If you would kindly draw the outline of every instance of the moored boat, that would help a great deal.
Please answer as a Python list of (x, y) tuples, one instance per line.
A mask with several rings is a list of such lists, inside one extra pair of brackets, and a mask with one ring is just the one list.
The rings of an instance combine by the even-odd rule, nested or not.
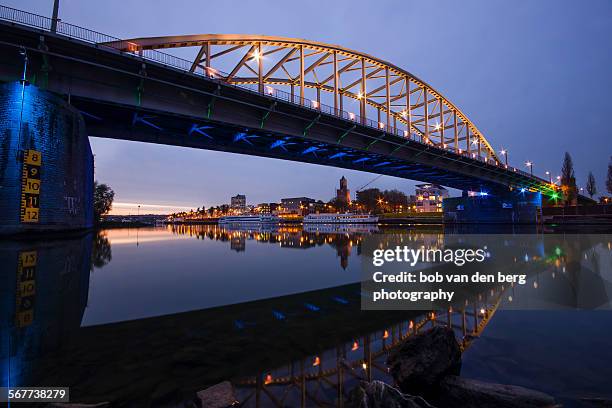
[(274, 215), (268, 214), (261, 214), (259, 215), (244, 215), (226, 216), (219, 218), (219, 224), (251, 224), (255, 223), (264, 224), (278, 223), (280, 220), (280, 218)]
[(309, 214), (304, 217), (303, 222), (306, 224), (312, 223), (333, 224), (350, 224), (373, 223), (378, 223), (378, 217), (373, 215), (367, 214), (339, 213), (321, 213), (319, 214)]

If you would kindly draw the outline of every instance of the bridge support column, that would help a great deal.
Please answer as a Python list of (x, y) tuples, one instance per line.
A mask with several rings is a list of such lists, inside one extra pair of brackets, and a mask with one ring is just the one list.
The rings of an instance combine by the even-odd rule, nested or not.
[(467, 223), (484, 224), (488, 223), (511, 224), (535, 224), (541, 222), (542, 197), (539, 192), (514, 190), (501, 192), (480, 192), (475, 195), (469, 195), (464, 193), (462, 197), (447, 198), (443, 202), (444, 222), (449, 223)]
[(93, 157), (81, 114), (60, 97), (31, 85), (14, 82), (0, 86), (0, 234), (82, 229), (91, 227), (93, 220)]

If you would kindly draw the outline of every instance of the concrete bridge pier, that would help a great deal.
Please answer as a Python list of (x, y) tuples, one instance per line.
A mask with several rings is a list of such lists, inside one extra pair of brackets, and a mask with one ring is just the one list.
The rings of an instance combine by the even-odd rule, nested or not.
[(0, 85), (0, 235), (22, 233), (81, 229), (91, 227), (93, 220), (93, 158), (83, 119), (79, 111), (57, 95), (26, 83), (12, 82)]
[(525, 189), (489, 192), (478, 192), (472, 196), (464, 193), (462, 197), (447, 198), (443, 202), (444, 221), (448, 223), (482, 223), (519, 224), (535, 224), (541, 222), (542, 197), (540, 192), (530, 192)]

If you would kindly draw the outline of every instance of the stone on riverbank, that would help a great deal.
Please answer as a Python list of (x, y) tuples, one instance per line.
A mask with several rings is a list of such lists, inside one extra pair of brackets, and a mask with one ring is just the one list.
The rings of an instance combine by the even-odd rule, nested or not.
[(212, 386), (196, 393), (196, 403), (203, 408), (226, 408), (235, 405), (237, 402), (232, 384), (228, 380)]
[(353, 408), (436, 408), (429, 404), (421, 397), (404, 394), (397, 389), (380, 381), (369, 382), (363, 382), (352, 390), (346, 407)]
[(534, 408), (555, 407), (555, 402), (554, 398), (544, 393), (519, 386), (491, 383), (454, 376), (448, 376), (440, 383), (440, 389), (434, 402), (441, 408), (449, 407), (474, 408)]
[(612, 408), (612, 399), (608, 399), (596, 397), (583, 397), (585, 398), (580, 398), (580, 401), (584, 402), (590, 405), (591, 406), (601, 408)]
[(387, 362), (391, 374), (402, 392), (419, 395), (427, 395), (435, 390), (444, 377), (448, 375), (458, 375), (461, 367), (461, 352), (453, 331), (445, 327), (439, 326), (427, 331), (408, 338), (400, 347), (389, 355)]

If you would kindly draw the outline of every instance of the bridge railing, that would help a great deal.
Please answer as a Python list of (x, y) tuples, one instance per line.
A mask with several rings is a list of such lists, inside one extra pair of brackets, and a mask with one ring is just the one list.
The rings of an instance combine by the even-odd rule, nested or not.
[[(137, 44), (109, 35), (58, 20), (55, 33), (71, 38), (94, 44), (98, 47), (111, 49), (129, 53), (138, 57), (213, 80), (221, 81), (225, 84), (237, 87), (291, 103), (322, 113), (342, 118), (349, 121), (381, 131), (381, 139), (386, 134), (390, 134), (417, 142), (426, 145), (430, 148), (442, 151), (446, 154), (453, 154), (479, 161), (485, 164), (504, 168), (530, 178), (536, 178), (527, 172), (514, 167), (509, 167), (490, 158), (482, 157), (472, 152), (429, 142), (420, 135), (401, 128), (390, 126), (380, 121), (375, 121), (366, 117), (362, 117), (352, 112), (342, 110), (305, 98), (265, 85), (261, 91), (258, 84), (239, 84), (223, 81), (228, 74), (213, 68), (206, 69), (198, 66), (192, 71), (192, 61), (155, 50), (140, 50)], [(0, 5), (0, 19), (47, 31), (51, 31), (53, 19), (47, 17)], [(537, 178), (539, 182), (546, 180)]]

